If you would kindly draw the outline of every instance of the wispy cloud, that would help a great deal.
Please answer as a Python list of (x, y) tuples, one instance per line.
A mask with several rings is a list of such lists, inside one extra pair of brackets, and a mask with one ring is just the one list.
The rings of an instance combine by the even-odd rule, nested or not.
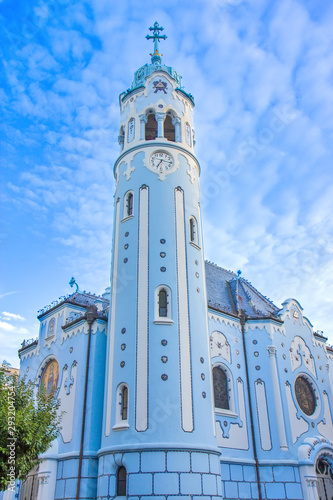
[(119, 123), (118, 94), (130, 86), (135, 69), (149, 60), (150, 46), (144, 37), (147, 29), (156, 19), (163, 25), (169, 38), (163, 45), (164, 61), (177, 69), (183, 76), (182, 85), (195, 96), (196, 153), (202, 166), (201, 191), (206, 258), (233, 270), (241, 268), (244, 276), (278, 304), (291, 295), (301, 302), (309, 319), (333, 339), (331, 328), (333, 250), (331, 241), (333, 235), (331, 174), (333, 126), (331, 80), (333, 65), (331, 56), (333, 8), (329, 2), (310, 5), (302, 0), (248, 2), (244, 0), (229, 0), (169, 2), (167, 7), (150, 1), (130, 3), (90, 2), (56, 2), (55, 12), (34, 0), (21, 13), (31, 28), (27, 37), (13, 18), (7, 20), (6, 30), (20, 36), (9, 38), (15, 49), (7, 51), (2, 43), (3, 83), (0, 97), (4, 110), (1, 165), (5, 176), (3, 200), (5, 209), (4, 226), (8, 250), (5, 256), (11, 264), (5, 274), (6, 289), (20, 290), (20, 310), (8, 292), (2, 295), (5, 311), (19, 311), (32, 326), (35, 311), (68, 290), (68, 281), (73, 274), (83, 288), (99, 292), (108, 284), (109, 276), (114, 183), (112, 169), (119, 152), (117, 141)]

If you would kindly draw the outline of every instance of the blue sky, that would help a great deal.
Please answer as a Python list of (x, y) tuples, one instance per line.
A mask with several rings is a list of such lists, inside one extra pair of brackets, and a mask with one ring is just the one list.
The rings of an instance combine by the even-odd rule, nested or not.
[(35, 338), (38, 334), (36, 311), (62, 295), (73, 292), (68, 283), (73, 275), (82, 290), (101, 293), (109, 283), (114, 187), (112, 168), (119, 151), (117, 140), (119, 124), (118, 95), (130, 86), (135, 70), (150, 60), (152, 44), (144, 38), (155, 19), (164, 27), (168, 38), (162, 45), (163, 61), (183, 75), (183, 86), (195, 97), (196, 153), (202, 167), (201, 188), (205, 257), (227, 269), (242, 270), (242, 275), (278, 306), (289, 297), (297, 298), (315, 329), (323, 330), (333, 343), (331, 320), (333, 300), (332, 184), (333, 76), (332, 41), (333, 5), (325, 0), (254, 0), (192, 0), (160, 2), (153, 1), (75, 0), (18, 1), (0, 0), (1, 52), (0, 97), (2, 116), (0, 131), (1, 198), (2, 202), (0, 311), (0, 357), (18, 367), (17, 350), (24, 338)]

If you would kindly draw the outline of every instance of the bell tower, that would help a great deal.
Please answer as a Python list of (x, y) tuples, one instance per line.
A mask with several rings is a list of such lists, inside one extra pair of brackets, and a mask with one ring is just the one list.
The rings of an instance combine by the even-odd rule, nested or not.
[(194, 154), (193, 97), (182, 89), (180, 76), (173, 68), (163, 64), (159, 47), (163, 29), (156, 21), (146, 38), (154, 41), (154, 51), (151, 55), (151, 62), (136, 70), (131, 88), (121, 94), (119, 99), (121, 116), (119, 136), (120, 154), (114, 165), (114, 175), (116, 180), (111, 276), (111, 301), (109, 322), (103, 428), (99, 462), (98, 498), (131, 497), (164, 495), (183, 496), (221, 496), (219, 451), (216, 444), (208, 331), (206, 291), (200, 214), (199, 185), (200, 166)]

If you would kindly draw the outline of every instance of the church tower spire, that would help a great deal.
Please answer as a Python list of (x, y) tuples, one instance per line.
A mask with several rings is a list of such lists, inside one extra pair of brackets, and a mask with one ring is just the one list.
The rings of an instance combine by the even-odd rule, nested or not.
[(116, 181), (111, 276), (111, 301), (109, 323), (103, 433), (100, 455), (100, 472), (98, 498), (174, 495), (178, 496), (199, 495), (219, 496), (221, 485), (218, 447), (216, 443), (207, 319), (207, 309), (199, 195), (200, 166), (194, 154), (193, 97), (181, 89), (181, 77), (173, 68), (162, 64), (158, 46), (163, 28), (156, 22), (146, 38), (155, 41), (151, 62), (136, 70), (132, 87), (120, 95), (120, 154), (114, 165), (114, 176)]

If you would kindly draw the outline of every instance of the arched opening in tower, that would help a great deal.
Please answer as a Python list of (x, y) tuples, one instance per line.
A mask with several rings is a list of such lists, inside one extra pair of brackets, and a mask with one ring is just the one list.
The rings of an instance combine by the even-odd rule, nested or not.
[(149, 116), (148, 114), (148, 120), (145, 126), (145, 139), (148, 140), (155, 140), (157, 136), (157, 122), (154, 114), (150, 114)]
[(170, 115), (167, 115), (164, 121), (164, 136), (167, 140), (175, 142), (175, 128), (173, 124), (172, 123), (172, 119)]

